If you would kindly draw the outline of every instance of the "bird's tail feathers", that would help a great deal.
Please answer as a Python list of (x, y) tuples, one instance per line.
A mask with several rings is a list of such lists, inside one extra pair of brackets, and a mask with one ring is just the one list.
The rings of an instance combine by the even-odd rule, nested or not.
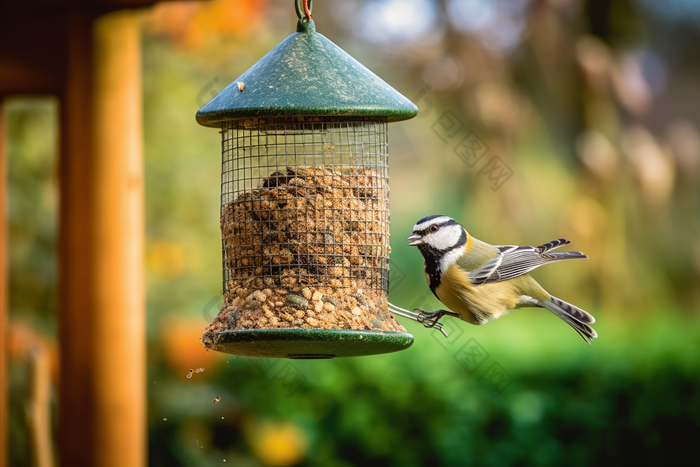
[(591, 324), (595, 323), (595, 318), (589, 313), (578, 307), (553, 296), (550, 296), (550, 300), (558, 307), (570, 315), (576, 320), (582, 323), (587, 324)]
[(589, 325), (595, 322), (594, 317), (585, 311), (553, 296), (550, 296), (550, 300), (541, 301), (541, 306), (545, 308), (564, 321), (577, 331), (586, 342), (590, 344), (591, 340), (598, 337), (596, 331)]

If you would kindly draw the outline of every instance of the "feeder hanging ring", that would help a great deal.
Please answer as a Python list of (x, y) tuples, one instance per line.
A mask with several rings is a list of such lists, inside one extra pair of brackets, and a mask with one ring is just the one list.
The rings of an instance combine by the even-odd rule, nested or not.
[(313, 7), (313, 0), (295, 0), (295, 7), (297, 15), (300, 21), (304, 21), (309, 22), (312, 18), (311, 14)]

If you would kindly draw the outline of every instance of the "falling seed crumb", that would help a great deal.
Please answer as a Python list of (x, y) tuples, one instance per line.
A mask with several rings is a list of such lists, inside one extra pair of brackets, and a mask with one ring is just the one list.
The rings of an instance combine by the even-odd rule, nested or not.
[(188, 373), (186, 376), (188, 380), (189, 379), (192, 377), (192, 373)]
[(163, 418), (163, 421), (167, 421), (167, 418)]
[(213, 400), (214, 403), (219, 403), (221, 399), (221, 396), (216, 396)]
[(194, 372), (193, 368), (192, 370), (191, 368), (189, 371), (190, 374)]
[(243, 92), (245, 85), (245, 83), (243, 82), (237, 82), (238, 88), (239, 88), (239, 92)]

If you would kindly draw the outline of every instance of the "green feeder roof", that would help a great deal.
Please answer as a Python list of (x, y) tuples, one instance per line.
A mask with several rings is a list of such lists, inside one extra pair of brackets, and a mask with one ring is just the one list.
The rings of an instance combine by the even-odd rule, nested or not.
[(316, 33), (314, 22), (310, 20), (298, 22), (297, 31), (282, 42), (202, 107), (195, 116), (200, 125), (221, 128), (226, 121), (245, 118), (313, 116), (371, 117), (386, 117), (390, 122), (413, 118), (418, 112), (417, 106), (321, 34)]

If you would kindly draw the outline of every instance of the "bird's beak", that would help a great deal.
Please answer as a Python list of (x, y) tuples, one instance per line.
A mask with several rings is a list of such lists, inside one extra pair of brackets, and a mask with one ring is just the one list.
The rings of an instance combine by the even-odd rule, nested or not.
[(422, 244), (423, 242), (420, 235), (416, 234), (412, 234), (405, 240), (410, 241), (409, 246), (416, 246)]

